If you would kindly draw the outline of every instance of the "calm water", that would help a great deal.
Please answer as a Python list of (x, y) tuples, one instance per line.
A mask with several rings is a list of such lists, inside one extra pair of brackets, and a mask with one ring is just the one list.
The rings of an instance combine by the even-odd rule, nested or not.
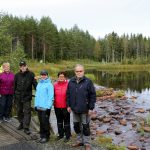
[[(95, 77), (95, 83), (101, 86), (108, 87), (108, 88), (112, 88), (115, 90), (121, 89), (126, 91), (126, 94), (128, 97), (133, 96), (137, 96), (138, 101), (139, 99), (140, 104), (143, 100), (150, 101), (150, 72), (146, 71), (131, 71), (127, 72), (111, 71), (103, 71), (91, 70), (87, 70), (86, 73), (89, 73), (94, 75)], [(73, 76), (73, 72), (67, 72), (69, 73), (69, 77)]]

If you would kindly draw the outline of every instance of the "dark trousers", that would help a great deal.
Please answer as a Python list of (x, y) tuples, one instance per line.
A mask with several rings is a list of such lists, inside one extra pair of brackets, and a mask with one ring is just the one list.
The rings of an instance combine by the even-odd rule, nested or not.
[(45, 110), (47, 111), (38, 110), (38, 116), (40, 124), (40, 137), (43, 138), (49, 138), (50, 134), (50, 126), (49, 121), (50, 113), (50, 109)]
[(63, 137), (65, 133), (66, 138), (70, 138), (71, 134), (70, 121), (70, 114), (67, 110), (66, 108), (55, 108), (55, 112), (57, 120), (58, 133), (60, 137)]
[(29, 128), (30, 123), (31, 119), (31, 101), (23, 102), (22, 102), (18, 100), (16, 100), (17, 110), (18, 119), (21, 125), (22, 124), (23, 124), (23, 128)]
[(4, 117), (8, 118), (11, 117), (12, 104), (13, 100), (13, 95), (8, 95), (10, 94), (6, 95), (1, 95), (0, 100), (0, 119), (4, 119), (2, 118)]

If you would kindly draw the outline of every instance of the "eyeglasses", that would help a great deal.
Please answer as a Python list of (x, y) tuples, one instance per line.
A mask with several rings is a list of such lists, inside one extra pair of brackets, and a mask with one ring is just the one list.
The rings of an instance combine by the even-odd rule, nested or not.
[(41, 74), (41, 76), (47, 76), (47, 74)]
[(78, 71), (74, 71), (77, 73), (79, 73), (80, 71), (80, 73), (84, 71), (82, 70)]

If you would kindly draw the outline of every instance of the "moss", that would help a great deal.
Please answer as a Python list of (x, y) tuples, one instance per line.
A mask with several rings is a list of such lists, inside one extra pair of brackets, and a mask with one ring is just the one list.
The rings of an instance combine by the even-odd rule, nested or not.
[(93, 81), (95, 81), (95, 77), (94, 74), (85, 74), (85, 76), (89, 78)]
[(116, 97), (119, 98), (120, 98), (125, 95), (125, 91), (121, 90), (117, 90), (119, 91), (116, 91)]
[(103, 136), (99, 136), (97, 139), (97, 144), (101, 145), (107, 149), (108, 150), (125, 150), (126, 149), (125, 146), (118, 146), (112, 143), (113, 139), (110, 137)]

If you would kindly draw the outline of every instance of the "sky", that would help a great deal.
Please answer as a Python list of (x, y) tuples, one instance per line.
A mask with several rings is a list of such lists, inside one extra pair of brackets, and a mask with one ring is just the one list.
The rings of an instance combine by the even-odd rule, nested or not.
[(75, 24), (81, 29), (88, 32), (97, 39), (102, 38), (106, 35), (114, 31), (120, 36), (124, 34), (129, 34), (133, 33), (138, 34), (142, 33), (145, 37), (150, 37), (150, 0), (0, 0), (0, 12), (4, 12), (16, 16), (23, 17), (28, 16), (32, 16), (39, 20), (43, 16), (49, 16), (52, 20), (52, 22), (56, 25), (58, 29), (62, 28), (64, 29), (68, 29), (72, 28)]

